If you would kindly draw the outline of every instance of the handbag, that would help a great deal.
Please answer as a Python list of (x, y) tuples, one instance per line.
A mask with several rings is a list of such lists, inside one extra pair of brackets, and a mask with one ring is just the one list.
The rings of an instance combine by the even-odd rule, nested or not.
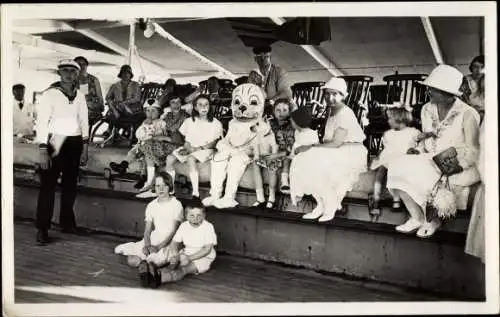
[(447, 219), (451, 218), (455, 216), (457, 211), (456, 203), (456, 199), (454, 194), (451, 190), (449, 183), (448, 177), (443, 174), (436, 183), (430, 193), (427, 200), (425, 213), (427, 221), (431, 221), (436, 218)]
[(434, 156), (432, 158), (434, 162), (442, 173), (447, 176), (450, 176), (459, 173), (463, 171), (463, 169), (460, 165), (457, 156), (457, 152), (454, 147), (450, 147)]

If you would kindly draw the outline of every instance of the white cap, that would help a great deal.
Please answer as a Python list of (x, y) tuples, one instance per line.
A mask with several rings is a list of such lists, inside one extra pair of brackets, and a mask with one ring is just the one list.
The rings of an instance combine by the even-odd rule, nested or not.
[(78, 63), (73, 60), (69, 59), (64, 59), (59, 62), (57, 67), (59, 68), (64, 67), (73, 67), (77, 69), (78, 70), (80, 70), (80, 67)]
[(442, 64), (435, 67), (427, 78), (423, 81), (419, 83), (458, 96), (462, 95), (462, 92), (460, 92), (460, 88), (462, 84), (463, 78), (463, 74), (457, 69), (453, 67), (448, 65)]
[(326, 89), (338, 91), (340, 93), (344, 96), (344, 98), (348, 96), (347, 85), (344, 79), (339, 77), (332, 77), (322, 88), (322, 89)]

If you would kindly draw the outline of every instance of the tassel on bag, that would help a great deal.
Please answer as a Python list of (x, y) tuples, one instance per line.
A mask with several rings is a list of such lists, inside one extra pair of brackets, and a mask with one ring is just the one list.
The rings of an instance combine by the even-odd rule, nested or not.
[(449, 181), (447, 176), (443, 174), (434, 186), (429, 196), (427, 201), (426, 214), (428, 221), (436, 218), (437, 217), (443, 219), (449, 219), (455, 216), (457, 212), (456, 199), (453, 193), (450, 188)]

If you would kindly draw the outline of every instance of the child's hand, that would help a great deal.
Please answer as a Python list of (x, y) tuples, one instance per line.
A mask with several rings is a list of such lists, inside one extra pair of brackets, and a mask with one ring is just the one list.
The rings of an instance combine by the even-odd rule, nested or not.
[(150, 246), (144, 246), (142, 250), (143, 252), (146, 256), (150, 254)]
[(417, 142), (419, 142), (423, 140), (431, 137), (435, 138), (437, 135), (433, 132), (424, 132), (420, 133), (417, 137)]
[(156, 253), (161, 249), (157, 246), (150, 246), (149, 251), (151, 253)]

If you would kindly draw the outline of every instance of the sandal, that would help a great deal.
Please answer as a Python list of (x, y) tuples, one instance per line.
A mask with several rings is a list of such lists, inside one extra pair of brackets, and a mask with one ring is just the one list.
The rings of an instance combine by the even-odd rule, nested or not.
[(402, 210), (401, 205), (401, 201), (393, 201), (392, 206), (392, 211), (395, 212), (401, 212)]
[(265, 206), (265, 208), (270, 209), (274, 209), (275, 203), (275, 201), (268, 201)]
[(149, 286), (150, 276), (149, 267), (148, 263), (144, 260), (140, 262), (138, 269), (140, 280), (141, 286), (145, 288)]
[(265, 208), (266, 204), (266, 202), (265, 201), (261, 202), (257, 201), (253, 203), (252, 206), (252, 207)]

